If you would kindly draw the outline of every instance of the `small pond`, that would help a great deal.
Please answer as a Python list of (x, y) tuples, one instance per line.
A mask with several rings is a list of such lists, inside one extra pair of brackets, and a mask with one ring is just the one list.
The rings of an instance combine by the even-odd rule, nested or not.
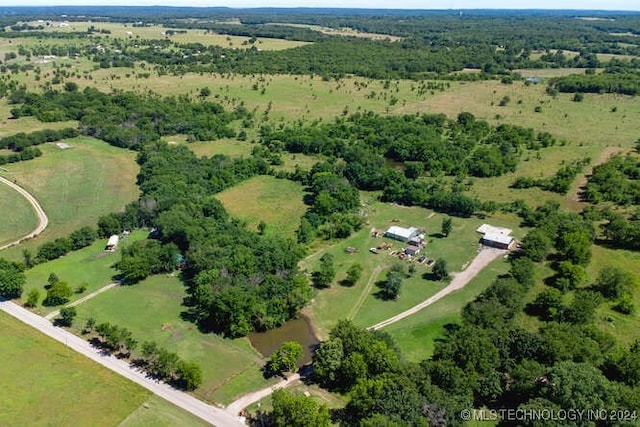
[(269, 357), (274, 351), (278, 349), (283, 342), (290, 341), (295, 341), (299, 343), (303, 346), (304, 356), (301, 365), (311, 362), (311, 357), (313, 349), (320, 342), (315, 335), (309, 321), (306, 317), (302, 316), (299, 318), (290, 320), (280, 327), (266, 332), (254, 333), (249, 334), (248, 338), (255, 349), (265, 357)]

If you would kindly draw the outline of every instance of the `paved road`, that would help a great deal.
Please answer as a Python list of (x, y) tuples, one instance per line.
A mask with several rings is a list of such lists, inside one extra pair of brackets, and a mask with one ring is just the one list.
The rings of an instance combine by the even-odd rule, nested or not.
[(430, 305), (454, 291), (461, 289), (484, 268), (492, 261), (509, 253), (510, 251), (491, 248), (483, 248), (463, 272), (454, 273), (451, 283), (435, 294), (421, 303), (397, 315), (369, 327), (374, 330), (380, 329), (407, 317), (421, 310)]
[(0, 176), (0, 182), (4, 183), (17, 191), (26, 198), (33, 207), (38, 217), (38, 226), (32, 232), (25, 236), (24, 236), (17, 240), (9, 243), (0, 247), (1, 250), (14, 246), (20, 243), (24, 240), (32, 238), (40, 234), (48, 226), (48, 217), (36, 199), (29, 193), (21, 187), (6, 178)]
[(241, 410), (258, 401), (270, 395), (275, 391), (295, 384), (300, 380), (300, 375), (296, 373), (285, 379), (269, 387), (244, 395), (232, 403), (227, 406), (226, 411), (233, 416), (238, 415)]
[[(73, 307), (78, 305), (106, 291), (120, 285), (120, 282), (113, 282), (81, 298), (66, 305), (65, 307)], [(60, 311), (58, 310), (52, 312), (45, 316), (45, 320), (46, 319), (50, 320), (59, 315)]]
[(10, 301), (0, 299), (0, 309), (39, 331), (113, 371), (131, 380), (179, 407), (212, 424), (220, 427), (245, 425), (237, 417), (222, 409), (205, 403), (188, 394), (173, 388), (164, 383), (148, 378), (144, 372), (134, 369), (126, 362), (109, 355), (105, 355), (84, 340), (61, 328), (55, 327), (46, 319), (33, 313)]

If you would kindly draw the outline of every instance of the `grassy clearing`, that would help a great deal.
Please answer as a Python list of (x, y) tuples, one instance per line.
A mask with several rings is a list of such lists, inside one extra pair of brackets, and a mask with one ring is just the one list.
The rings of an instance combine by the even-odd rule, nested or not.
[[(479, 236), (474, 230), (483, 223), (512, 228), (516, 236), (521, 236), (522, 232), (514, 218), (500, 215), (484, 220), (473, 218), (467, 219), (453, 218), (453, 232), (446, 238), (439, 237), (443, 215), (421, 208), (396, 206), (389, 204), (369, 201), (365, 208), (368, 212), (369, 225), (351, 237), (325, 249), (320, 249), (304, 261), (302, 267), (312, 272), (323, 253), (328, 252), (334, 256), (334, 262), (337, 273), (336, 282), (328, 289), (319, 291), (309, 311), (321, 338), (326, 338), (330, 329), (336, 321), (351, 314), (355, 323), (364, 327), (369, 326), (401, 312), (421, 302), (441, 289), (446, 284), (427, 280), (422, 276), (431, 270), (423, 264), (417, 264), (417, 270), (413, 277), (405, 279), (399, 297), (396, 301), (382, 301), (374, 295), (379, 289), (374, 282), (384, 280), (386, 270), (395, 262), (401, 262), (407, 267), (407, 263), (389, 255), (392, 250), (399, 250), (405, 246), (401, 243), (382, 237), (377, 238), (371, 237), (371, 227), (385, 231), (390, 225), (413, 226), (426, 229), (427, 247), (420, 253), (432, 258), (443, 258), (447, 261), (450, 272), (463, 270), (476, 254)], [(362, 279), (352, 287), (344, 287), (338, 283), (346, 277), (346, 272), (353, 263), (359, 263), (363, 268)], [(393, 248), (375, 255), (369, 252), (369, 248), (376, 246), (383, 242), (393, 243)], [(346, 246), (355, 248), (359, 251), (350, 255), (345, 252)], [(373, 279), (373, 286), (368, 288), (367, 283)], [(364, 297), (363, 303), (357, 302)]]
[(0, 222), (0, 246), (15, 240), (23, 236), (28, 234), (35, 229), (38, 223), (37, 215), (29, 202), (19, 193), (5, 184), (0, 184), (0, 212), (6, 212), (11, 214), (3, 215), (3, 219)]
[[(73, 294), (70, 302), (80, 298), (112, 282), (118, 271), (112, 266), (121, 259), (119, 251), (113, 252), (105, 252), (104, 247), (106, 243), (106, 239), (100, 239), (90, 246), (81, 250), (72, 252), (58, 259), (34, 267), (26, 272), (27, 281), (23, 293), (23, 299), (26, 299), (28, 292), (33, 289), (40, 289), (41, 301), (46, 295), (44, 287), (50, 274), (55, 273), (61, 281), (65, 281), (74, 289), (83, 284), (87, 284), (87, 289), (83, 294)], [(121, 241), (120, 248), (125, 247), (135, 241), (143, 239), (147, 236), (148, 231), (136, 231)], [(60, 308), (40, 306), (36, 311), (40, 314), (45, 314)]]
[[(336, 393), (329, 392), (316, 385), (308, 385), (300, 382), (295, 385), (286, 388), (287, 392), (295, 394), (308, 394), (309, 397), (321, 404), (327, 405), (328, 408), (333, 409), (337, 409), (342, 408), (346, 405), (348, 401), (347, 397)], [(254, 413), (259, 409), (263, 412), (270, 412), (273, 408), (271, 394), (247, 407), (249, 412)]]
[(181, 314), (185, 309), (181, 302), (185, 296), (184, 286), (176, 277), (154, 276), (134, 286), (118, 287), (101, 294), (77, 307), (78, 315), (75, 327), (81, 329), (87, 317), (94, 317), (98, 323), (106, 322), (127, 327), (138, 341), (154, 340), (160, 345), (179, 354), (181, 358), (199, 363), (203, 371), (204, 383), (194, 394), (198, 397), (210, 402), (227, 404), (244, 393), (266, 386), (270, 383), (263, 379), (260, 368), (262, 361), (259, 354), (250, 346), (248, 339), (227, 340), (213, 334), (202, 334), (194, 324), (181, 319)]
[(493, 262), (473, 279), (462, 289), (447, 296), (418, 312), (385, 328), (384, 331), (389, 332), (401, 350), (404, 357), (408, 360), (417, 362), (431, 356), (433, 352), (435, 341), (445, 333), (444, 325), (459, 322), (462, 308), (488, 287), (497, 276), (508, 271), (509, 265), (505, 260), (500, 259)]
[(0, 378), (4, 379), (0, 393), (0, 425), (58, 426), (67, 425), (116, 426), (143, 403), (149, 397), (150, 392), (52, 340), (4, 313), (0, 313), (0, 328), (2, 332), (0, 343)]
[(399, 41), (404, 38), (386, 34), (363, 32), (347, 27), (339, 28), (339, 29), (317, 25), (305, 24), (283, 23), (270, 23), (270, 25), (274, 25), (287, 26), (299, 28), (306, 28), (326, 34), (331, 35), (364, 38), (375, 40), (380, 40)]
[(181, 409), (159, 397), (153, 395), (122, 422), (118, 427), (181, 427), (185, 426), (202, 427), (211, 425), (188, 412)]
[(264, 221), (267, 225), (266, 233), (291, 236), (298, 227), (300, 218), (308, 208), (303, 202), (303, 187), (298, 183), (269, 176), (259, 176), (242, 183), (217, 195), (229, 213), (247, 222), (249, 228), (256, 228), (260, 221)]
[[(135, 184), (135, 178), (138, 171), (133, 152), (113, 147), (101, 141), (85, 137), (79, 137), (67, 141), (73, 148), (64, 150), (60, 149), (54, 144), (45, 144), (40, 146), (44, 154), (41, 158), (4, 166), (8, 171), (2, 174), (7, 178), (14, 180), (28, 191), (39, 201), (49, 218), (49, 226), (40, 236), (17, 247), (3, 251), (2, 257), (20, 259), (23, 248), (34, 252), (39, 245), (54, 238), (64, 236), (83, 226), (95, 226), (99, 217), (108, 213), (121, 210), (128, 203), (136, 199), (139, 192)], [(5, 217), (11, 213), (0, 210), (0, 216)]]

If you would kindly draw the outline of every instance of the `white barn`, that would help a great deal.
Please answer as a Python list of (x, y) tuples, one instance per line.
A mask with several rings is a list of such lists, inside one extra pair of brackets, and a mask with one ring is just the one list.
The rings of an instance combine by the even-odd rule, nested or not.
[(105, 248), (106, 251), (115, 251), (119, 242), (119, 236), (117, 235), (113, 235), (109, 237), (107, 244)]
[(385, 237), (404, 242), (407, 242), (412, 239), (419, 235), (419, 231), (417, 228), (413, 227), (405, 228), (397, 226), (391, 226), (385, 233)]

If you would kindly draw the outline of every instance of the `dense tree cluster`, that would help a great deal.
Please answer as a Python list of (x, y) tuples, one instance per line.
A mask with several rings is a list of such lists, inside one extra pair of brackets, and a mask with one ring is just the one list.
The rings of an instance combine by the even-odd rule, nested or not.
[(565, 92), (574, 93), (578, 92), (583, 93), (616, 93), (628, 95), (636, 95), (640, 92), (639, 73), (630, 71), (621, 73), (615, 72), (608, 72), (596, 74), (573, 75), (555, 78), (549, 82), (550, 87), (561, 92)]
[(619, 155), (613, 156), (606, 162), (595, 167), (587, 182), (585, 193), (585, 197), (590, 203), (612, 202), (618, 205), (624, 206), (633, 205), (640, 205), (640, 160), (636, 155), (629, 154), (625, 156)]
[(24, 265), (17, 263), (8, 261), (3, 258), (0, 258), (0, 297), (9, 298), (18, 298), (22, 295), (23, 287), (26, 282), (26, 277), (24, 274)]
[(233, 120), (242, 117), (244, 113), (239, 109), (232, 113), (225, 112), (218, 104), (207, 102), (194, 102), (185, 96), (178, 98), (171, 97), (165, 98), (151, 95), (143, 96), (125, 92), (110, 94), (103, 93), (94, 88), (87, 87), (82, 91), (47, 91), (41, 94), (29, 93), (19, 100), (21, 105), (13, 108), (11, 112), (14, 117), (33, 116), (41, 121), (48, 122), (70, 120), (79, 120), (81, 133), (101, 139), (115, 146), (139, 150), (147, 143), (157, 141), (162, 135), (185, 134), (192, 140), (212, 140), (224, 137), (234, 137), (236, 132), (227, 126)]
[[(201, 326), (232, 336), (242, 336), (254, 330), (262, 330), (279, 326), (294, 315), (309, 300), (311, 291), (307, 279), (297, 272), (297, 264), (303, 253), (302, 248), (294, 242), (281, 237), (261, 235), (246, 229), (243, 224), (230, 218), (222, 204), (212, 195), (253, 175), (267, 172), (268, 167), (262, 160), (253, 158), (233, 160), (227, 157), (198, 158), (187, 148), (158, 143), (145, 147), (137, 158), (141, 166), (138, 182), (143, 193), (140, 203), (134, 205), (133, 216), (145, 217), (157, 230), (161, 248), (155, 243), (144, 243), (167, 253), (179, 249), (185, 260), (184, 274), (189, 284), (189, 302), (191, 315)], [(121, 262), (131, 262), (134, 269), (139, 268), (137, 257), (130, 258), (126, 255)], [(133, 221), (125, 209), (125, 214), (113, 221)]]

